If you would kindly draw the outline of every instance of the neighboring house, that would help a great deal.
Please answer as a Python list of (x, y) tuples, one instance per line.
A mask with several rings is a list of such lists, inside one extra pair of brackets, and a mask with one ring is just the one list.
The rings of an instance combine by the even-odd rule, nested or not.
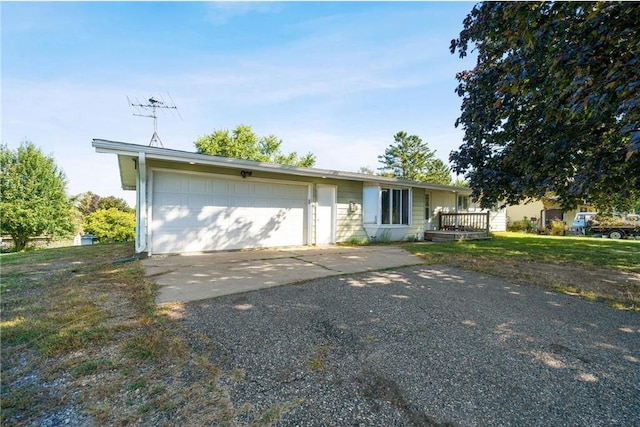
[(559, 219), (569, 226), (578, 212), (585, 212), (594, 210), (593, 206), (587, 205), (582, 205), (570, 210), (563, 210), (560, 205), (555, 204), (551, 201), (547, 203), (546, 209), (544, 203), (540, 200), (534, 200), (527, 203), (522, 202), (520, 205), (511, 205), (506, 207), (506, 212), (508, 224), (511, 225), (515, 222), (522, 221), (525, 216), (528, 219), (535, 218), (540, 226), (554, 219)]
[(528, 219), (535, 218), (537, 219), (541, 217), (541, 212), (544, 208), (543, 202), (539, 200), (535, 200), (528, 203), (523, 202), (517, 205), (510, 205), (506, 207), (506, 212), (508, 224), (511, 225), (515, 222), (522, 221), (525, 217)]
[[(92, 144), (98, 153), (117, 154), (122, 189), (136, 191), (136, 253), (161, 254), (300, 245), (324, 245), (355, 240), (422, 240), (425, 230), (437, 228), (437, 212), (464, 211), (457, 204), (468, 199), (470, 189), (354, 173), (256, 162), (125, 143), (94, 139)], [(499, 230), (505, 222), (505, 214), (492, 214)]]

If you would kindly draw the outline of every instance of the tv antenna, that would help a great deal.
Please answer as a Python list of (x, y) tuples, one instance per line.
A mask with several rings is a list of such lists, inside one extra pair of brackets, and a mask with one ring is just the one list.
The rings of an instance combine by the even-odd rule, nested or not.
[[(164, 148), (163, 144), (157, 132), (157, 111), (164, 111), (175, 112), (182, 119), (169, 93), (166, 94), (170, 100), (170, 103), (166, 102), (162, 95), (158, 97), (150, 97), (146, 103), (142, 103), (136, 99), (134, 103), (127, 95), (128, 104), (138, 111), (133, 113), (134, 116), (145, 117), (152, 118), (154, 131), (150, 141), (149, 146), (155, 146)], [(149, 111), (150, 109), (150, 114), (142, 114)]]

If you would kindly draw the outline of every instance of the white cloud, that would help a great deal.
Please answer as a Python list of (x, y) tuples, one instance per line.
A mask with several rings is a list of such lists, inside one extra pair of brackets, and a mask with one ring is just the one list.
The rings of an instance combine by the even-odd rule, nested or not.
[(216, 25), (223, 25), (228, 23), (236, 18), (253, 13), (258, 13), (262, 14), (269, 13), (275, 13), (280, 11), (282, 6), (276, 3), (266, 2), (229, 1), (227, 2), (215, 2), (207, 3), (207, 9), (205, 17), (206, 20)]
[[(450, 151), (460, 145), (461, 133), (453, 128), (459, 105), (453, 92), (455, 71), (464, 68), (460, 61), (448, 53), (446, 36), (437, 40), (418, 30), (397, 37), (391, 27), (399, 25), (407, 12), (382, 14), (370, 12), (359, 16), (335, 15), (291, 26), (292, 41), (240, 51), (185, 53), (184, 58), (174, 58), (172, 69), (123, 69), (124, 65), (106, 62), (96, 65), (95, 73), (87, 67), (88, 78), (78, 82), (68, 77), (36, 81), (2, 76), (3, 141), (14, 147), (24, 138), (30, 139), (46, 153), (52, 153), (70, 180), (69, 191), (73, 194), (89, 190), (105, 196), (112, 194), (133, 201), (134, 193), (120, 191), (117, 164), (115, 157), (95, 153), (90, 140), (97, 138), (143, 144), (148, 144), (152, 131), (152, 120), (133, 116), (125, 97), (145, 99), (149, 96), (170, 92), (184, 120), (165, 115), (160, 115), (158, 132), (166, 148), (192, 151), (195, 138), (219, 128), (232, 128), (241, 123), (250, 124), (259, 135), (275, 134), (284, 140), (284, 151), (314, 152), (320, 168), (355, 171), (362, 166), (378, 167), (377, 157), (393, 140), (393, 135), (400, 130), (419, 135), (445, 162)], [(287, 6), (270, 3), (208, 3), (208, 19), (219, 24), (253, 13), (275, 13)]]

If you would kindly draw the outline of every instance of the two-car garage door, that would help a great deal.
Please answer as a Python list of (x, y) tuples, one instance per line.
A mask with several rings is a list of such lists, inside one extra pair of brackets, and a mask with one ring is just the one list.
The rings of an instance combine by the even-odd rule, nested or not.
[(201, 174), (189, 174), (161, 171), (154, 171), (152, 183), (150, 237), (150, 252), (155, 254), (299, 245), (307, 244), (309, 186), (305, 184), (259, 181), (252, 179), (237, 179)]

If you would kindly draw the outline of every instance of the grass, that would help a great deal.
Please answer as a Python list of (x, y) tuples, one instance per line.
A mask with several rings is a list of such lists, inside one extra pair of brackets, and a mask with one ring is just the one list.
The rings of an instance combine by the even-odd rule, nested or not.
[(596, 301), (603, 301), (617, 308), (640, 311), (640, 241), (600, 239), (583, 237), (551, 236), (507, 232), (495, 234), (492, 240), (452, 242), (433, 244), (410, 244), (403, 247), (425, 258), (429, 263), (449, 265), (516, 280), (520, 280), (554, 290)]
[(326, 368), (326, 357), (331, 351), (334, 347), (331, 345), (324, 345), (322, 346), (317, 346), (315, 349), (314, 355), (307, 357), (307, 363), (308, 367), (311, 371), (320, 372), (324, 371)]
[(409, 247), (413, 252), (421, 254), (428, 258), (434, 257), (444, 259), (450, 256), (468, 256), (488, 258), (499, 258), (508, 260), (531, 261), (555, 264), (569, 264), (582, 265), (587, 267), (608, 268), (640, 272), (640, 241), (600, 239), (583, 237), (553, 236), (506, 232), (504, 233), (495, 233), (493, 239), (478, 241), (449, 242), (436, 245), (417, 245)]
[(21, 253), (1, 254), (0, 304), (1, 366), (0, 425), (7, 426), (38, 425), (53, 422), (46, 416), (66, 409), (76, 413), (82, 423), (107, 426), (139, 424), (146, 425), (271, 425), (291, 406), (280, 404), (261, 412), (234, 407), (222, 384), (229, 381), (244, 381), (244, 374), (238, 367), (227, 373), (220, 368), (218, 360), (210, 360), (215, 348), (205, 337), (186, 333), (173, 316), (181, 307), (157, 307), (154, 302), (157, 286), (145, 277), (140, 261), (112, 263), (133, 257), (132, 244), (107, 245), (39, 249)]
[[(140, 261), (113, 263), (133, 256), (132, 244), (114, 244), (78, 247), (53, 248), (1, 255), (0, 305), (1, 367), (0, 424), (4, 426), (43, 425), (48, 414), (74, 412), (90, 425), (272, 425), (300, 401), (282, 402), (260, 412), (246, 405), (235, 408), (222, 384), (248, 381), (241, 366), (222, 369), (224, 359), (215, 359), (216, 345), (203, 334), (187, 333), (178, 320), (183, 308), (179, 305), (157, 307), (154, 302), (157, 287), (145, 277)], [(636, 280), (640, 278), (640, 241), (615, 241), (604, 239), (553, 237), (504, 233), (490, 241), (431, 244), (404, 244), (407, 248), (424, 257), (428, 262), (452, 265), (523, 281), (594, 300), (603, 300), (617, 308), (640, 310), (640, 290)], [(318, 346), (306, 360), (308, 371), (321, 374), (326, 370), (332, 346)], [(374, 342), (375, 337), (369, 336), (363, 342)]]

